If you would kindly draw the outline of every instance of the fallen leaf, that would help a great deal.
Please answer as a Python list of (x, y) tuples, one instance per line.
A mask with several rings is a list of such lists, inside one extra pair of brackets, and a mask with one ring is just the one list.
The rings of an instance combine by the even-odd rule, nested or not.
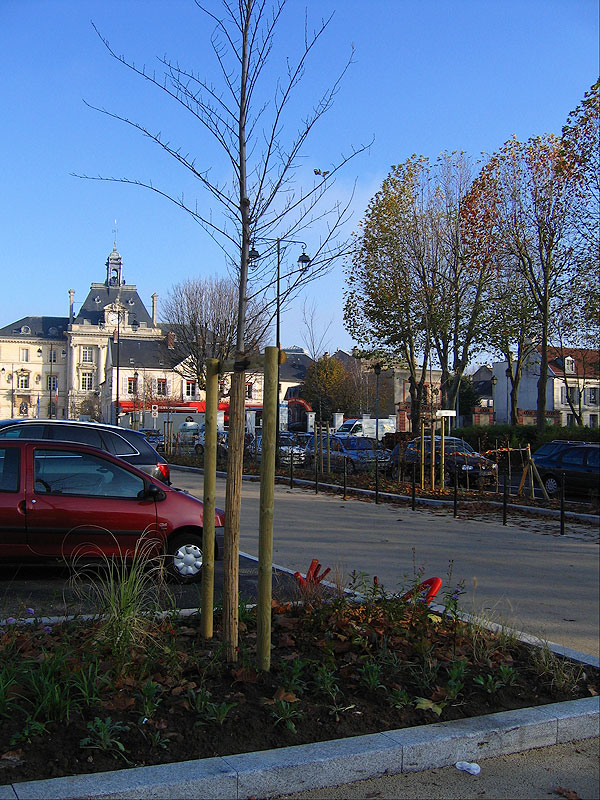
[(0, 758), (2, 760), (16, 764), (22, 762), (23, 758), (23, 750), (19, 748), (19, 749), (12, 751), (8, 751), (1, 755)]
[(279, 638), (278, 643), (280, 647), (295, 647), (295, 641), (293, 637), (286, 633), (283, 633)]
[(125, 710), (132, 707), (135, 703), (134, 699), (131, 695), (119, 694), (108, 700), (102, 702), (103, 707), (109, 710)]
[(598, 696), (598, 692), (596, 690), (593, 686), (588, 684), (587, 687), (589, 691), (591, 696)]
[(574, 790), (566, 788), (559, 786), (554, 787), (554, 793), (560, 795), (564, 797), (568, 800), (581, 800), (580, 796)]
[(259, 674), (254, 668), (250, 667), (241, 667), (238, 669), (232, 669), (232, 675), (237, 682), (256, 683), (259, 678)]
[(292, 692), (287, 692), (283, 687), (279, 687), (276, 691), (273, 696), (275, 700), (283, 700), (289, 703), (294, 703), (299, 701), (299, 698), (295, 696)]

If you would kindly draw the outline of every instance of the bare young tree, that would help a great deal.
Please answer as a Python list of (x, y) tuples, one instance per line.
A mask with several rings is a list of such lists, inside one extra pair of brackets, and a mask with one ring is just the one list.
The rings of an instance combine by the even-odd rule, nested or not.
[[(231, 175), (231, 182), (218, 182), (200, 156), (188, 155), (151, 127), (104, 109), (96, 109), (140, 131), (193, 176), (221, 213), (216, 214), (148, 182), (130, 178), (99, 178), (142, 186), (168, 199), (196, 220), (222, 248), (238, 286), (235, 365), (230, 397), (230, 440), (227, 479), (224, 569), (224, 629), (227, 659), (237, 661), (238, 599), (238, 561), (244, 433), (244, 399), (245, 371), (249, 364), (246, 326), (248, 298), (263, 295), (272, 301), (275, 278), (269, 258), (249, 262), (249, 252), (252, 240), (298, 239), (302, 232), (317, 222), (322, 236), (311, 254), (310, 269), (298, 271), (285, 288), (288, 296), (327, 271), (347, 247), (338, 240), (351, 202), (323, 205), (339, 170), (365, 148), (355, 148), (329, 165), (319, 165), (314, 171), (312, 186), (296, 189), (294, 181), (306, 141), (331, 106), (353, 55), (301, 119), (292, 103), (308, 62), (322, 40), (330, 20), (325, 20), (311, 32), (307, 24), (296, 57), (288, 51), (282, 70), (266, 68), (276, 48), (278, 27), (286, 0), (276, 0), (271, 8), (265, 0), (223, 0), (219, 13), (197, 3), (200, 10), (214, 26), (210, 42), (215, 59), (217, 83), (166, 57), (159, 59), (163, 69), (161, 77), (131, 63), (102, 38), (110, 55), (172, 100), (187, 113), (218, 144)], [(291, 128), (294, 132), (288, 140), (284, 137)]]
[(320, 325), (315, 303), (304, 301), (302, 312), (303, 326), (303, 341), (309, 356), (313, 361), (317, 361), (328, 350), (330, 341), (327, 337), (332, 324), (331, 320), (324, 326)]
[[(179, 365), (175, 370), (185, 377), (195, 380), (200, 388), (205, 389), (206, 360), (212, 358), (223, 362), (234, 358), (236, 342), (237, 286), (231, 279), (215, 277), (188, 279), (173, 286), (163, 304), (163, 318), (167, 328), (173, 335), (173, 360)], [(253, 301), (248, 304), (246, 330), (246, 347), (251, 352), (256, 352), (264, 345), (268, 326), (268, 314)]]

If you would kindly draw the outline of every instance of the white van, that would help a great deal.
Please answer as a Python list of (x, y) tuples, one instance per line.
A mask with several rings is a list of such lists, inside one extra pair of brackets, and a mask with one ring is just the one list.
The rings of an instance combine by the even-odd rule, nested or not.
[[(374, 418), (352, 418), (344, 421), (342, 425), (336, 430), (336, 434), (371, 437), (375, 439), (376, 421)], [(392, 433), (396, 432), (396, 421), (394, 417), (390, 417), (378, 420), (378, 435), (377, 437), (380, 441), (386, 433)]]

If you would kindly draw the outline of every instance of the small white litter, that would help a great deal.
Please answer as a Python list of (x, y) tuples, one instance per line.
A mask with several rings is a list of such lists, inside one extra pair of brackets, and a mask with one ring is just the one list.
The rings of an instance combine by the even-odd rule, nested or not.
[(478, 775), (481, 770), (480, 766), (474, 762), (467, 762), (461, 761), (456, 763), (456, 768), (462, 771), (467, 772), (472, 775)]

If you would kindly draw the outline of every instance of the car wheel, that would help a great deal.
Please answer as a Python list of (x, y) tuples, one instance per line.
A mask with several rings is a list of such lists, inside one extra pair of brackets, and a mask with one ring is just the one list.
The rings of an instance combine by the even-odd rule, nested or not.
[(196, 455), (200, 456), (204, 454), (204, 449), (203, 445), (199, 444), (196, 444), (195, 449), (195, 451)]
[(180, 535), (171, 540), (168, 545), (167, 568), (168, 574), (180, 583), (193, 583), (201, 579), (203, 557), (202, 552), (202, 539), (198, 534), (191, 533)]
[(346, 459), (346, 471), (348, 475), (352, 475), (355, 474), (356, 470), (356, 466), (354, 462), (350, 459)]
[(548, 475), (543, 479), (545, 489), (549, 497), (556, 496), (559, 492), (559, 483), (556, 477), (552, 475)]

